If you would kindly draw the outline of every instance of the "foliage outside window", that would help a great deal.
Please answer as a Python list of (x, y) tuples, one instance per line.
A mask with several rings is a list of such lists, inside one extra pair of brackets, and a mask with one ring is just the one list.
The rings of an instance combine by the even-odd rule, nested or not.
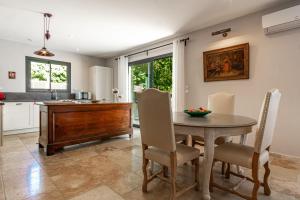
[(144, 64), (140, 64), (132, 65), (131, 67), (131, 71), (132, 77), (131, 75), (133, 89), (134, 91), (134, 86), (141, 86), (143, 88), (150, 88), (149, 83), (148, 78), (149, 80), (148, 71), (148, 63), (142, 63)]
[(172, 58), (170, 55), (169, 57), (165, 57), (153, 60), (153, 61), (146, 63), (131, 65), (131, 72), (132, 86), (133, 86), (132, 90), (134, 90), (134, 86), (140, 86), (143, 88), (155, 88), (160, 90), (170, 92), (171, 94), (172, 88)]
[(170, 92), (171, 94), (172, 88), (172, 57), (168, 57), (159, 59), (153, 61), (153, 87), (160, 90)]
[(26, 57), (26, 65), (27, 91), (47, 91), (51, 90), (64, 91), (70, 91), (70, 84), (71, 80), (70, 73), (70, 63), (41, 59), (29, 57)]

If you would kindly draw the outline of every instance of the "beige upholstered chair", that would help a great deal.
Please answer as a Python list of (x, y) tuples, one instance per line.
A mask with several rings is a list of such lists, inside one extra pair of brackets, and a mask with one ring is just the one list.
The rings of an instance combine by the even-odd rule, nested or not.
[[(272, 143), (272, 140), (276, 123), (277, 114), (279, 106), (281, 94), (277, 88), (268, 92), (265, 97), (261, 110), (257, 128), (256, 135), (255, 146), (253, 147), (240, 144), (231, 143), (227, 143), (220, 145), (215, 148), (215, 159), (228, 163), (239, 165), (247, 168), (252, 169), (252, 179), (232, 172), (230, 170), (230, 166), (227, 170), (226, 174), (229, 179), (231, 173), (242, 178), (246, 178), (254, 183), (254, 185), (251, 197), (239, 193), (234, 190), (227, 189), (213, 182), (213, 178), (211, 178), (211, 185), (224, 190), (231, 192), (240, 196), (246, 199), (257, 200), (257, 193), (260, 185), (264, 187), (264, 191), (265, 195), (270, 195), (271, 192), (268, 183), (268, 178), (270, 173), (269, 164), (269, 150)], [(264, 165), (265, 171), (264, 179), (263, 183), (259, 183), (258, 175), (259, 167)]]
[(214, 113), (225, 114), (233, 114), (234, 112), (234, 106), (235, 96), (232, 94), (223, 92), (219, 92), (208, 96), (208, 109), (213, 111)]
[[(223, 114), (234, 114), (234, 95), (229, 93), (221, 92), (220, 93), (216, 93), (208, 96), (208, 110), (210, 110), (214, 113)], [(204, 144), (204, 139), (201, 137), (197, 136), (193, 136), (192, 139), (192, 146), (194, 146), (197, 144), (203, 146)], [(222, 144), (225, 142), (225, 138), (223, 137), (219, 137), (221, 138), (217, 138), (215, 143), (218, 144)]]
[[(174, 199), (186, 191), (193, 188), (198, 189), (199, 183), (199, 159), (200, 151), (195, 148), (180, 144), (176, 144), (174, 131), (169, 93), (164, 92), (154, 89), (148, 89), (138, 95), (138, 109), (140, 120), (141, 137), (143, 149), (143, 171), (144, 175), (143, 192), (147, 192), (147, 184), (156, 177), (158, 177), (170, 183), (171, 185), (171, 199)], [(190, 161), (195, 162), (195, 183), (188, 187), (180, 191), (176, 192), (176, 172), (177, 166)], [(148, 177), (147, 168), (149, 160), (154, 161), (162, 165), (166, 168), (170, 168), (171, 174), (170, 179), (162, 176), (163, 170)]]

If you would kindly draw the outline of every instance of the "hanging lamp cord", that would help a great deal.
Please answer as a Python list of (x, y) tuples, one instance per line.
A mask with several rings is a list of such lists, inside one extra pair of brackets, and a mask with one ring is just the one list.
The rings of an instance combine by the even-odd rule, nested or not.
[(46, 31), (45, 33), (46, 25), (46, 15), (44, 15), (44, 26), (43, 37), (44, 35), (43, 39), (44, 43), (44, 48), (45, 46), (45, 41), (46, 35), (45, 37)]

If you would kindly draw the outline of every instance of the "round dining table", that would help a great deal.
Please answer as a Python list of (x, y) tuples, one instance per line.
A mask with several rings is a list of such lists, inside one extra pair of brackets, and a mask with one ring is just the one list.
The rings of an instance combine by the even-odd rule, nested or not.
[[(203, 177), (199, 177), (202, 182), (202, 191), (203, 199), (207, 200), (211, 199), (210, 195), (209, 186), (211, 171), (214, 158), (215, 139), (222, 136), (224, 137), (235, 136), (244, 136), (252, 131), (252, 127), (257, 124), (257, 120), (247, 117), (235, 115), (217, 114), (212, 113), (207, 115), (203, 117), (191, 117), (185, 113), (181, 112), (174, 112), (173, 117), (174, 131), (180, 134), (196, 136), (200, 136), (204, 138), (204, 148), (203, 173)], [(244, 143), (243, 139), (241, 139), (241, 143)]]

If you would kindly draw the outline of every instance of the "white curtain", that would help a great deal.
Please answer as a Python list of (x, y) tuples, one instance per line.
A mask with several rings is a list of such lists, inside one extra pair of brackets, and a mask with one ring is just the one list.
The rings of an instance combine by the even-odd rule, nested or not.
[(128, 102), (129, 100), (129, 73), (128, 58), (124, 56), (120, 56), (120, 57), (118, 60), (118, 84), (119, 94), (121, 97), (120, 101), (124, 102)]
[(173, 41), (173, 61), (172, 82), (172, 110), (175, 112), (181, 112), (184, 110), (185, 102), (185, 89), (184, 70), (184, 50), (185, 46), (184, 42), (180, 42), (180, 40), (177, 40)]

